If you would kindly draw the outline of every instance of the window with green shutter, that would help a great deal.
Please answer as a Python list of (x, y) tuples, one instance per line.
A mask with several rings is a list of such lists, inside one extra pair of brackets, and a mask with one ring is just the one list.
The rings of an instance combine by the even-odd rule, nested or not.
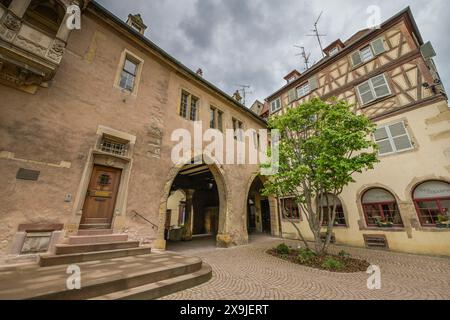
[(289, 103), (293, 102), (293, 101), (297, 100), (297, 93), (295, 88), (293, 89), (291, 89), (288, 94)]
[(404, 122), (403, 121), (388, 125), (378, 128), (374, 134), (375, 140), (379, 148), (379, 155), (386, 155), (410, 150), (414, 148), (411, 139), (407, 130)]
[(380, 75), (376, 76), (361, 84), (357, 88), (362, 106), (365, 105), (376, 100), (387, 96), (391, 94), (391, 92), (384, 73)]
[(383, 38), (379, 38), (375, 40), (374, 40), (371, 44), (373, 51), (375, 55), (378, 55), (386, 51), (384, 45), (384, 40)]
[(367, 46), (353, 53), (351, 56), (352, 63), (354, 67), (359, 65), (370, 60), (375, 56), (381, 54), (386, 51), (385, 47), (384, 46), (384, 38), (382, 37), (373, 41)]

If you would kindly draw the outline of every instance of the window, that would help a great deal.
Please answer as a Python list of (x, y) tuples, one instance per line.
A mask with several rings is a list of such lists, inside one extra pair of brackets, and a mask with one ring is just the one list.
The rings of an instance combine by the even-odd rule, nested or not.
[(219, 110), (218, 109), (217, 122), (217, 129), (222, 132), (223, 132), (223, 112)]
[(380, 188), (371, 189), (364, 194), (362, 198), (362, 203), (366, 221), (368, 227), (378, 227), (388, 223), (398, 227), (403, 227), (403, 223), (397, 204), (395, 197), (391, 193), (384, 189)]
[(277, 99), (271, 102), (271, 111), (272, 113), (276, 112), (281, 109), (281, 100), (282, 99), (278, 98)]
[(308, 81), (307, 83), (297, 88), (297, 95), (299, 98), (305, 96), (310, 93), (310, 85)]
[(300, 209), (294, 198), (286, 198), (284, 199), (280, 199), (280, 207), (283, 218), (288, 219), (297, 220), (301, 220)]
[(337, 47), (335, 47), (329, 51), (329, 56), (333, 56), (337, 54), (339, 52), (339, 48)]
[(420, 222), (422, 226), (435, 226), (440, 224), (445, 225), (449, 223), (450, 219), (450, 184), (442, 181), (430, 181), (423, 183), (416, 188), (413, 195), (414, 201)]
[(184, 118), (193, 121), (197, 121), (198, 117), (199, 99), (196, 97), (183, 90), (181, 94), (181, 99), (180, 106), (179, 115)]
[(414, 148), (404, 122), (404, 121), (384, 126), (377, 129), (374, 135), (375, 140), (379, 148), (379, 155), (386, 155), (405, 151), (410, 150)]
[(210, 108), (210, 128), (215, 129), (219, 129), (217, 130), (222, 131), (223, 129), (222, 121), (223, 117), (223, 112), (219, 110), (212, 106)]
[(351, 58), (353, 66), (357, 66), (372, 59), (373, 57), (385, 52), (384, 42), (384, 38), (379, 38), (369, 43), (371, 44), (355, 52), (351, 55)]
[(195, 121), (197, 120), (198, 104), (198, 98), (192, 96), (191, 99), (191, 104), (190, 119), (191, 121)]
[(136, 77), (137, 73), (138, 65), (136, 62), (134, 62), (127, 57), (125, 60), (123, 68), (120, 79), (120, 83), (119, 84), (121, 88), (127, 90), (131, 92), (134, 90)]
[(234, 139), (239, 141), (243, 141), (243, 131), (242, 133), (243, 128), (243, 124), (242, 122), (238, 120), (233, 118), (232, 120), (233, 124), (234, 135)]
[(391, 94), (391, 92), (384, 73), (380, 75), (376, 76), (361, 84), (357, 88), (362, 106), (365, 105), (378, 99), (382, 98)]
[(253, 133), (253, 140), (255, 149), (259, 149), (260, 145), (260, 137), (259, 133), (255, 130)]
[(210, 107), (210, 128), (215, 129), (216, 129), (216, 109), (212, 107)]
[(100, 150), (114, 155), (122, 156), (126, 156), (127, 152), (127, 143), (122, 141), (107, 137), (103, 137), (100, 144)]
[(326, 226), (328, 225), (328, 213), (330, 213), (331, 215), (335, 202), (336, 204), (336, 211), (335, 226), (347, 226), (344, 212), (342, 204), (340, 200), (335, 196), (330, 194), (328, 197), (325, 197), (321, 200), (319, 204), (323, 209), (323, 225)]

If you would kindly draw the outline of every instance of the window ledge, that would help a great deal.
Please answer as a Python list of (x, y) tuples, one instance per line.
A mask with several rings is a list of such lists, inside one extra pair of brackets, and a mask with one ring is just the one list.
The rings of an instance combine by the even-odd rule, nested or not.
[(372, 106), (389, 99), (392, 98), (393, 98), (397, 95), (393, 94), (390, 94), (390, 95), (377, 99), (365, 105), (361, 105), (360, 108), (362, 110)]
[(359, 229), (362, 231), (375, 231), (392, 232), (404, 232), (407, 230), (403, 227), (385, 227), (387, 228), (379, 227), (363, 227)]
[(429, 226), (431, 227), (416, 227), (415, 229), (416, 231), (431, 232), (450, 232), (450, 228), (441, 228), (435, 227)]
[(93, 150), (93, 153), (97, 155), (104, 155), (109, 157), (113, 157), (119, 159), (129, 162), (133, 159), (127, 156), (122, 156), (106, 152), (102, 151), (98, 149), (94, 149), (96, 150)]

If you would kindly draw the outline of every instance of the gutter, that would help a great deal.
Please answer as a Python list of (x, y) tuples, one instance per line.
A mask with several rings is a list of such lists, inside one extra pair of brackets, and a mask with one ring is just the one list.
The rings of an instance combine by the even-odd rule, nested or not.
[(247, 114), (262, 125), (267, 126), (267, 122), (248, 108), (238, 102), (228, 94), (223, 91), (208, 81), (198, 75), (190, 69), (147, 38), (134, 30), (118, 17), (95, 1), (91, 1), (88, 7), (90, 7), (110, 20), (119, 27), (151, 49), (155, 51), (165, 59), (169, 61), (182, 70), (195, 80), (213, 91), (224, 98), (236, 107)]

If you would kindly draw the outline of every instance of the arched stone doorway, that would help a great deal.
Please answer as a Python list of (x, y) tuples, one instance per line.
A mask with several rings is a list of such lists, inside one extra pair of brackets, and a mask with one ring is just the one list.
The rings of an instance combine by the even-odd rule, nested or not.
[[(158, 249), (167, 249), (167, 243), (181, 241), (190, 241), (199, 237), (210, 237), (214, 241), (226, 233), (226, 220), (228, 209), (228, 197), (229, 191), (225, 182), (225, 176), (222, 167), (216, 161), (205, 155), (199, 160), (191, 160), (178, 164), (170, 170), (161, 201), (159, 216), (159, 226), (157, 239), (154, 243), (154, 247)], [(184, 197), (180, 197), (178, 205), (171, 203), (174, 195), (180, 192), (184, 193)], [(173, 212), (173, 209), (178, 207), (178, 212)]]
[(248, 235), (263, 234), (275, 236), (280, 234), (278, 228), (279, 224), (277, 212), (277, 202), (275, 198), (262, 195), (262, 191), (264, 187), (264, 178), (258, 175), (254, 175), (249, 183), (244, 211), (246, 216), (246, 227)]

